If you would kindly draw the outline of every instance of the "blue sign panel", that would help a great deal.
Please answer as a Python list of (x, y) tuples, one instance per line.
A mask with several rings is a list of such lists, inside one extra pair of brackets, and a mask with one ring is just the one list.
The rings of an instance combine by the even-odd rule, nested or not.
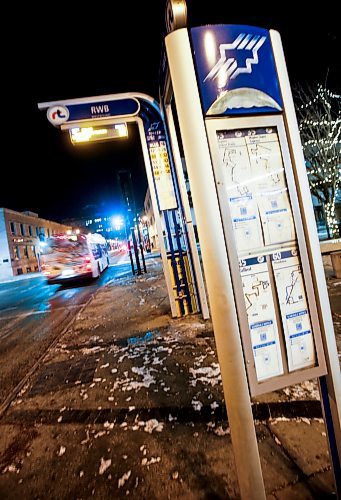
[(50, 122), (56, 126), (66, 122), (97, 119), (119, 116), (134, 115), (138, 113), (140, 108), (139, 102), (135, 99), (126, 98), (126, 99), (113, 100), (109, 101), (76, 104), (56, 105), (48, 109), (47, 116)]
[(191, 33), (195, 64), (203, 108), (206, 115), (234, 115), (258, 113), (281, 112), (283, 107), (270, 39), (268, 30), (256, 27), (236, 25), (214, 25), (198, 27), (191, 29)]

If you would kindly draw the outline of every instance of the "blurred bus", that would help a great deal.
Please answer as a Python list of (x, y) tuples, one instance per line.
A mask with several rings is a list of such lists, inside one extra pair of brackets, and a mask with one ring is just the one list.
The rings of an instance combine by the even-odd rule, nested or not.
[(42, 270), (49, 284), (62, 283), (83, 278), (95, 278), (99, 276), (104, 269), (108, 267), (109, 263), (108, 249), (106, 239), (97, 233), (95, 234), (56, 234), (48, 238), (43, 242), (41, 258)]

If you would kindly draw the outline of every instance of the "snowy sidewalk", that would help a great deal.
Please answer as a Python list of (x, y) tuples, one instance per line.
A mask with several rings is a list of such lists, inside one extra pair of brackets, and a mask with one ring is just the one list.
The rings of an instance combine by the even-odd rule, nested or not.
[[(0, 498), (97, 498), (176, 499), (238, 498), (238, 487), (211, 322), (204, 322), (195, 316), (174, 320), (169, 315), (169, 303), (161, 270), (151, 272), (139, 278), (123, 279), (100, 289), (56, 347), (50, 352), (43, 365), (13, 403), (1, 422), (0, 449)], [(325, 432), (315, 380), (261, 397), (253, 407), (267, 497), (271, 499), (302, 498), (328, 498), (333, 489)]]

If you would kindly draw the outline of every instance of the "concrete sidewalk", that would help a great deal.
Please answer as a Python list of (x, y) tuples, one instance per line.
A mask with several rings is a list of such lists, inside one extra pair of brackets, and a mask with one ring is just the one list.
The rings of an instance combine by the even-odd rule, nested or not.
[[(1, 420), (0, 447), (0, 499), (49, 499), (124, 498), (128, 496), (137, 499), (218, 499), (239, 497), (231, 443), (211, 322), (204, 322), (195, 316), (172, 320), (161, 268), (154, 265), (145, 276), (116, 281), (99, 290), (55, 348), (51, 350), (39, 369), (17, 397)], [(333, 498), (333, 482), (316, 381), (308, 382), (266, 395), (252, 402), (266, 491), (269, 499)]]

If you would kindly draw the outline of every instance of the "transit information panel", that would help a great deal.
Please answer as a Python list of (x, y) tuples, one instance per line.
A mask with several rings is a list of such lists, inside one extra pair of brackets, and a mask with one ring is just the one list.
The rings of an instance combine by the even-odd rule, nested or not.
[(294, 220), (279, 139), (276, 127), (256, 127), (237, 130), (218, 130), (216, 134), (222, 170), (225, 199), (228, 203), (231, 225), (239, 260), (240, 274), (257, 378), (259, 382), (284, 373), (284, 357), (289, 372), (316, 365), (316, 355), (308, 302), (303, 279)]

